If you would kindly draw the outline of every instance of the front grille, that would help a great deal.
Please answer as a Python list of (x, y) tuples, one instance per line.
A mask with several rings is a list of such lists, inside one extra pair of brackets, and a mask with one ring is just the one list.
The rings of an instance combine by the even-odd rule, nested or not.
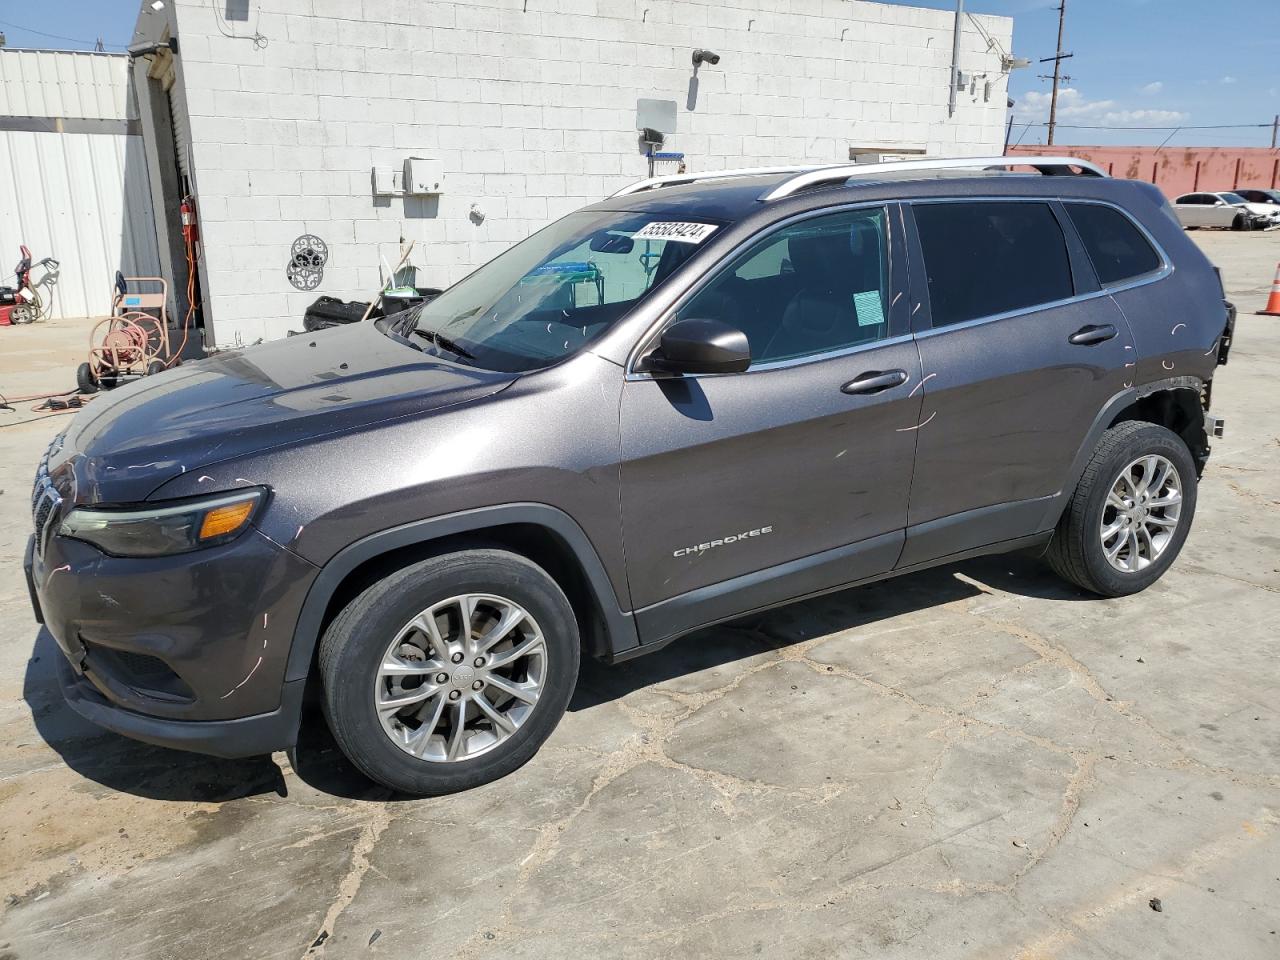
[(43, 531), (53, 509), (54, 504), (52, 498), (48, 496), (40, 496), (34, 517), (34, 524), (35, 530), (38, 535)]
[(59, 508), (63, 499), (51, 479), (48, 465), (50, 457), (61, 448), (63, 440), (61, 435), (55, 437), (38, 464), (32, 494), (32, 513), (37, 549), (42, 553), (47, 543), (50, 532), (58, 518)]

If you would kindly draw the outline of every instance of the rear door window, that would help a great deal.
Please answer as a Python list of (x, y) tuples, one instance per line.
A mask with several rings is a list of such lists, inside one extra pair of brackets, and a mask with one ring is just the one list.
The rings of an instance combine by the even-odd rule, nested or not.
[(1157, 271), (1162, 266), (1162, 259), (1137, 226), (1125, 215), (1116, 209), (1098, 204), (1068, 202), (1064, 204), (1080, 236), (1101, 283), (1106, 287)]
[(1026, 310), (1072, 297), (1075, 293), (1064, 234), (1049, 203), (1037, 201), (974, 201), (970, 202), (916, 203), (912, 205), (924, 257), (934, 327), (942, 327), (975, 319)]

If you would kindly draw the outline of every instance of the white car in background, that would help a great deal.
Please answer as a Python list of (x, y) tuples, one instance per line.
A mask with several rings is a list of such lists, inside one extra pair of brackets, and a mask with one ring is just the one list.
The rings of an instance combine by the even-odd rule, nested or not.
[(1181, 224), (1188, 229), (1203, 227), (1215, 227), (1239, 230), (1261, 229), (1280, 225), (1280, 208), (1270, 204), (1250, 202), (1238, 194), (1231, 192), (1199, 192), (1179, 196), (1173, 203), (1173, 208)]

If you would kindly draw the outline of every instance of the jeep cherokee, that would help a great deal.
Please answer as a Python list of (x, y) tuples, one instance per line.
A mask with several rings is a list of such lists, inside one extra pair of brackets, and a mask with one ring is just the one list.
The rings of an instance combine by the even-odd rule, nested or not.
[(306, 692), (315, 692), (340, 749), (369, 777), (412, 795), (448, 793), (491, 781), (526, 763), (559, 722), (576, 683), (581, 653), (613, 662), (658, 649), (679, 635), (753, 611), (979, 554), (1032, 548), (1073, 584), (1106, 598), (1135, 593), (1162, 576), (1182, 548), (1194, 516), (1198, 480), (1221, 421), (1208, 413), (1212, 375), (1226, 358), (1235, 317), (1214, 271), (1153, 185), (1111, 178), (1079, 159), (1025, 157), (743, 171), (649, 179), (547, 226), (421, 307), (391, 317), (221, 354), (97, 398), (53, 443), (38, 468), (26, 565), (35, 612), (61, 647), (61, 685), (72, 708), (101, 726), (145, 741), (224, 756), (257, 755), (294, 745)]

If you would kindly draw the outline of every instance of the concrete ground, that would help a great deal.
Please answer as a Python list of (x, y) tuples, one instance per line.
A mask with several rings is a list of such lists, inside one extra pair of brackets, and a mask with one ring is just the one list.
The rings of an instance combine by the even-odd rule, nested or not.
[[(18, 562), (29, 524), (27, 492), (37, 455), (63, 421), (0, 413), (0, 674), (0, 957), (163, 958), (513, 958), (718, 956), (995, 958), (1280, 957), (1280, 402), (1280, 319), (1258, 317), (1280, 250), (1280, 234), (1199, 234), (1242, 312), (1231, 363), (1215, 383), (1215, 409), (1228, 420), (1201, 488), (1197, 523), (1180, 561), (1143, 595), (1107, 602), (1078, 594), (1028, 558), (983, 559), (830, 596), (689, 637), (659, 655), (614, 668), (587, 664), (571, 712), (534, 762), (501, 782), (452, 798), (398, 802), (352, 773), (319, 731), (307, 736), (293, 768), (285, 757), (223, 762), (142, 746), (93, 729), (63, 706), (53, 680), (54, 647), (31, 619)], [(42, 329), (0, 329), (0, 392), (68, 387), (83, 329), (54, 323)]]

